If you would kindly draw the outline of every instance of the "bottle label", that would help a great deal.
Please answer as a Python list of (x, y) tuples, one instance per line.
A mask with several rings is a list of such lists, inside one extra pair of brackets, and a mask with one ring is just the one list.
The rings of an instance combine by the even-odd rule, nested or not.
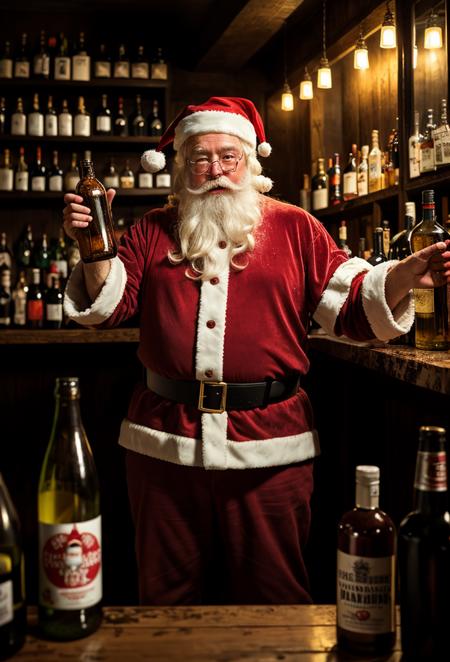
[(359, 172), (357, 178), (357, 186), (358, 196), (367, 195), (368, 193), (368, 172), (369, 171), (365, 170)]
[(96, 61), (94, 67), (94, 76), (98, 78), (111, 78), (111, 63), (107, 61)]
[(30, 62), (28, 61), (16, 61), (14, 67), (14, 77), (17, 78), (29, 78), (30, 76)]
[(41, 192), (45, 191), (45, 187), (46, 181), (45, 176), (33, 176), (31, 182), (31, 190)]
[(27, 302), (27, 319), (31, 321), (39, 321), (43, 320), (43, 300), (31, 300)]
[(6, 168), (0, 168), (0, 191), (13, 191), (14, 174), (12, 169)]
[(63, 190), (63, 179), (62, 175), (53, 175), (49, 177), (49, 190), (52, 191), (57, 191), (59, 192)]
[(163, 188), (169, 188), (171, 185), (171, 179), (170, 174), (161, 173), (156, 175), (156, 187)]
[(129, 78), (130, 76), (130, 66), (129, 62), (116, 62), (114, 65), (114, 77), (117, 78)]
[(63, 308), (62, 304), (46, 304), (46, 319), (49, 321), (56, 321), (60, 322), (63, 318)]
[(40, 552), (39, 575), (39, 603), (44, 606), (66, 610), (87, 608), (98, 603), (102, 597), (101, 522), (101, 515), (93, 519), (82, 522), (50, 525), (39, 522), (39, 548)]
[(26, 296), (19, 294), (15, 297), (13, 293), (14, 305), (14, 314), (13, 318), (15, 326), (25, 326), (26, 322)]
[(26, 135), (26, 118), (25, 114), (21, 113), (14, 113), (11, 118), (11, 135)]
[(435, 165), (442, 165), (450, 163), (450, 133), (448, 129), (444, 126), (437, 129), (433, 132), (434, 140), (434, 149)]
[(15, 174), (15, 189), (18, 191), (28, 191), (29, 183), (29, 173), (26, 171), (20, 171)]
[(90, 57), (86, 55), (75, 55), (72, 60), (73, 64), (73, 80), (78, 81), (90, 81)]
[(67, 278), (68, 270), (68, 265), (67, 260), (62, 259), (64, 260), (51, 260), (50, 264), (56, 266), (57, 270), (59, 274), (62, 279), (66, 279)]
[(38, 112), (31, 112), (28, 117), (28, 132), (30, 136), (44, 136), (44, 118), (42, 114)]
[(414, 487), (415, 489), (424, 491), (443, 492), (447, 490), (447, 479), (446, 454), (444, 451), (438, 452), (427, 452), (419, 451), (417, 455), (416, 469)]
[(415, 309), (416, 313), (429, 314), (434, 314), (434, 289), (414, 289), (414, 293)]
[(70, 80), (71, 70), (71, 61), (69, 57), (61, 56), (55, 57), (54, 66), (54, 76), (55, 80)]
[(153, 186), (153, 175), (150, 173), (139, 173), (138, 178), (138, 184), (139, 188), (152, 188)]
[(421, 144), (420, 155), (420, 172), (434, 171), (435, 167), (434, 152), (434, 148), (433, 141), (429, 141)]
[(57, 136), (58, 132), (58, 128), (57, 115), (47, 114), (45, 117), (45, 136)]
[(344, 196), (348, 195), (352, 195), (357, 196), (357, 177), (356, 172), (343, 173), (343, 190)]
[(314, 190), (312, 193), (312, 206), (313, 210), (318, 210), (326, 208), (328, 205), (328, 191), (326, 187), (322, 189)]
[(58, 118), (58, 125), (59, 135), (64, 136), (72, 136), (73, 130), (72, 132), (73, 124), (72, 115), (69, 113), (61, 113)]
[(143, 79), (149, 79), (149, 64), (145, 62), (139, 62), (137, 63), (133, 63), (131, 68), (132, 74), (132, 78)]
[(103, 179), (103, 182), (106, 188), (110, 187), (117, 188), (119, 187), (119, 177), (116, 173), (116, 175), (105, 175)]
[(0, 78), (8, 78), (8, 79), (12, 78), (13, 66), (13, 64), (12, 59), (5, 59), (5, 58), (0, 60)]
[(74, 125), (74, 132), (75, 136), (79, 136), (88, 137), (91, 135), (91, 126), (90, 115), (79, 114), (75, 116)]
[(108, 116), (98, 116), (96, 119), (96, 129), (97, 131), (106, 132), (110, 132), (111, 130), (111, 118)]
[(338, 549), (337, 560), (337, 623), (339, 627), (349, 631), (366, 634), (379, 634), (395, 631), (394, 573), (395, 556), (379, 557), (363, 557), (347, 554)]
[(414, 178), (420, 176), (420, 143), (415, 137), (411, 137), (409, 143), (409, 170), (410, 178)]
[(79, 181), (79, 177), (77, 173), (73, 175), (67, 174), (65, 178), (65, 190), (68, 191), (75, 191), (77, 185)]
[(0, 552), (0, 626), (10, 623), (13, 619), (14, 614), (13, 603), (13, 581), (7, 578), (6, 581), (1, 581), (12, 572), (12, 560), (10, 556)]
[(130, 189), (134, 188), (135, 181), (134, 176), (131, 176), (125, 175), (120, 177), (120, 187), (124, 189)]
[(168, 76), (168, 71), (166, 63), (153, 63), (151, 66), (151, 78), (154, 79), (167, 80)]

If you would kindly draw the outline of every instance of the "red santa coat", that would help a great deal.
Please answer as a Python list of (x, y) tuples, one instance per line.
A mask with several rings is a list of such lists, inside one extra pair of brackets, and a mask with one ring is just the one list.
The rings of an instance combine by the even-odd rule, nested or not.
[[(172, 265), (167, 254), (176, 247), (173, 232), (177, 209), (169, 207), (149, 212), (125, 234), (106, 282), (96, 301), (89, 305), (79, 265), (74, 271), (69, 282), (65, 299), (66, 314), (81, 324), (113, 327), (139, 311), (141, 320), (138, 356), (145, 367), (165, 377), (178, 380), (216, 380), (228, 382), (258, 382), (268, 378), (281, 379), (294, 373), (306, 374), (310, 365), (306, 354), (308, 321), (312, 315), (326, 331), (359, 340), (377, 338), (386, 340), (406, 332), (411, 326), (414, 316), (412, 296), (406, 297), (391, 314), (383, 295), (385, 278), (391, 262), (373, 267), (359, 258), (350, 259), (337, 247), (320, 222), (302, 209), (264, 197), (262, 221), (256, 232), (256, 247), (248, 257), (248, 265), (242, 272), (229, 267), (228, 247), (216, 247), (215, 252), (221, 266), (217, 277), (205, 282), (191, 280), (185, 276), (186, 264)], [(306, 394), (301, 388), (296, 395), (282, 402), (253, 410), (204, 413), (192, 406), (164, 400), (141, 384), (135, 388), (126, 418), (122, 423), (119, 443), (128, 449), (170, 462), (210, 469), (243, 468), (283, 465), (312, 458), (319, 450), (310, 404)]]

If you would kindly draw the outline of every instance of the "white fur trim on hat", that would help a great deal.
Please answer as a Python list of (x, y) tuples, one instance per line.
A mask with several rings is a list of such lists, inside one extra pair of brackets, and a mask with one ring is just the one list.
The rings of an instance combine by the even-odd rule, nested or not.
[(222, 133), (236, 136), (248, 144), (254, 149), (256, 148), (256, 133), (253, 124), (243, 116), (236, 113), (232, 113), (223, 111), (209, 110), (205, 111), (198, 111), (182, 119), (177, 126), (175, 130), (174, 145), (174, 149), (178, 151), (187, 138), (195, 135), (209, 133)]
[(273, 185), (273, 181), (269, 178), (262, 175), (257, 175), (253, 177), (253, 182), (254, 186), (259, 192), (263, 193), (267, 193), (272, 189)]
[(141, 159), (141, 164), (144, 170), (151, 173), (155, 173), (161, 170), (165, 167), (166, 163), (166, 159), (164, 153), (154, 150), (147, 150), (142, 154)]
[(261, 143), (260, 143), (257, 149), (258, 154), (262, 157), (267, 157), (271, 154), (272, 150), (272, 149), (271, 145), (267, 142), (263, 142)]

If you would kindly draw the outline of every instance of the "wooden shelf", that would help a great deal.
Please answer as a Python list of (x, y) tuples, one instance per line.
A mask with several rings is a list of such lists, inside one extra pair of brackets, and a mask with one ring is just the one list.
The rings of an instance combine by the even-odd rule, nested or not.
[[(0, 192), (0, 202), (35, 201), (62, 201), (65, 192), (46, 191), (44, 192), (29, 191), (27, 192), (19, 191), (3, 192)], [(149, 189), (117, 189), (116, 199), (125, 198), (158, 197), (165, 197), (170, 194), (170, 188), (153, 188)]]
[(100, 79), (96, 78), (89, 81), (68, 81), (49, 79), (38, 79), (34, 78), (26, 79), (14, 78), (16, 79), (2, 79), (1, 84), (3, 90), (28, 87), (34, 89), (38, 88), (40, 89), (71, 88), (75, 89), (86, 88), (130, 88), (135, 89), (168, 88), (168, 80), (127, 79)]
[(326, 220), (335, 216), (349, 216), (359, 214), (366, 209), (370, 209), (373, 204), (398, 197), (399, 191), (398, 186), (395, 186), (363, 196), (346, 201), (338, 205), (321, 210), (316, 210), (312, 212), (315, 217), (321, 220)]
[(139, 329), (135, 328), (101, 329), (88, 329), (80, 328), (78, 329), (40, 330), (0, 330), (0, 345), (45, 344), (58, 344), (113, 343), (139, 343)]
[(130, 144), (135, 145), (141, 145), (145, 147), (150, 144), (158, 144), (160, 140), (161, 136), (116, 136), (92, 135), (87, 137), (75, 136), (30, 136), (2, 135), (2, 143), (50, 143), (67, 144), (76, 143), (103, 144), (115, 146), (119, 146), (125, 148)]
[(417, 178), (410, 180), (406, 184), (405, 189), (410, 192), (422, 189), (432, 188), (439, 185), (446, 183), (446, 184), (450, 183), (450, 167), (447, 166), (434, 172), (424, 174)]

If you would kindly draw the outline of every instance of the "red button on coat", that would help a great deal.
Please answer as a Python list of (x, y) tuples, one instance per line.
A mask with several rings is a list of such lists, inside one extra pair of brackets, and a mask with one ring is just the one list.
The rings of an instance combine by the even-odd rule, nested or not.
[(210, 283), (213, 285), (215, 285), (219, 283), (219, 279), (218, 277), (214, 277), (210, 279)]
[(215, 321), (213, 320), (208, 320), (206, 324), (208, 328), (213, 329), (216, 325)]

